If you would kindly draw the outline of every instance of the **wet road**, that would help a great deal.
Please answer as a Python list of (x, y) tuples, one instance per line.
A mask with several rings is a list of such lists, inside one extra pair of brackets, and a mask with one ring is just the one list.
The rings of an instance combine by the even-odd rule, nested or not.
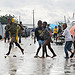
[[(50, 57), (42, 59), (43, 58), (34, 58), (34, 56), (38, 47), (38, 43), (34, 44), (33, 43), (33, 39), (29, 38), (25, 39), (26, 38), (22, 38), (22, 42), (21, 46), (25, 49), (25, 55), (22, 55), (21, 51), (15, 46), (12, 48), (11, 54), (7, 57), (6, 58), (4, 57), (8, 50), (9, 45), (8, 43), (4, 43), (4, 41), (0, 41), (0, 75), (75, 75), (75, 56), (71, 59), (65, 60), (67, 59), (64, 59), (65, 54), (64, 53), (64, 45), (60, 46), (62, 45), (57, 45), (54, 43), (52, 44), (52, 48), (53, 48), (57, 55), (58, 56), (54, 58), (50, 58)], [(51, 57), (52, 55), (51, 53), (48, 49), (48, 53)], [(43, 51), (40, 50), (39, 56), (41, 56), (41, 52)], [(16, 57), (14, 56), (15, 54), (16, 56)]]

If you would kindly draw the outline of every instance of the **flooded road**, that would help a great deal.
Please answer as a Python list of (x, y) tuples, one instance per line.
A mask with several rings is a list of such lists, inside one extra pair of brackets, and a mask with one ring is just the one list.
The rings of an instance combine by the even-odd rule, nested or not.
[[(38, 43), (34, 44), (33, 42), (33, 38), (32, 40), (30, 37), (26, 39), (24, 38), (22, 38), (22, 42), (21, 46), (25, 49), (25, 53), (23, 56), (20, 50), (15, 46), (12, 48), (11, 54), (7, 57), (5, 59), (5, 55), (8, 51), (9, 44), (8, 43), (4, 43), (4, 41), (0, 41), (0, 48), (1, 46), (0, 51), (1, 54), (0, 55), (0, 75), (75, 75), (75, 56), (71, 59), (66, 60), (64, 57), (65, 57), (64, 50), (64, 45), (57, 45), (54, 43), (52, 44), (52, 48), (53, 48), (57, 55), (58, 56), (54, 58), (50, 58), (50, 57), (42, 59), (43, 58), (34, 58), (34, 56), (38, 47)], [(47, 49), (48, 50), (48, 54), (51, 56), (52, 56), (51, 52)], [(40, 50), (39, 56), (41, 56), (42, 52), (42, 50)]]

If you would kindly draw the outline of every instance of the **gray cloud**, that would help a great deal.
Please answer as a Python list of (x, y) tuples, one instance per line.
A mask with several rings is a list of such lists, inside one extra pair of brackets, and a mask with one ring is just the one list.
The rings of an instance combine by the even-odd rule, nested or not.
[(75, 5), (75, 0), (1, 0), (0, 3), (0, 10), (3, 10), (1, 11), (0, 11), (1, 15), (6, 14), (6, 13), (9, 14), (9, 13), (13, 15), (13, 14), (17, 16), (17, 19), (20, 14), (21, 18), (21, 21), (22, 19), (24, 23), (32, 23), (32, 11), (34, 8), (35, 12), (35, 22), (36, 22), (40, 19), (42, 19), (44, 21), (45, 20), (52, 23), (58, 21), (62, 21), (63, 20), (63, 16), (65, 16), (66, 14), (67, 17), (72, 16), (72, 13), (75, 12), (75, 7), (74, 9)]

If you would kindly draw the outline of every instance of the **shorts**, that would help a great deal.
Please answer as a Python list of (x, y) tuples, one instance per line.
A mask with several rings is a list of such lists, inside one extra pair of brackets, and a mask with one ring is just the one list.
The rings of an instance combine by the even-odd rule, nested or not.
[(17, 42), (16, 37), (12, 37), (11, 39), (11, 43), (13, 43)]
[(45, 41), (44, 39), (44, 41), (40, 40), (38, 40), (39, 45), (43, 45)]

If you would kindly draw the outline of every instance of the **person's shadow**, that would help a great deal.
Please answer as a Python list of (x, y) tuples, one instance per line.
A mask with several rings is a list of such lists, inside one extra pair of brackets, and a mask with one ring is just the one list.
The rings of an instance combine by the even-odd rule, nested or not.
[(38, 74), (43, 75), (50, 75), (50, 71), (53, 65), (52, 60), (44, 58), (45, 59), (37, 59), (36, 62), (36, 66), (34, 66), (34, 68), (36, 72), (36, 74), (34, 75), (40, 75)]
[(70, 74), (71, 72), (71, 65), (70, 60), (66, 59), (64, 65), (64, 73), (66, 74)]
[[(8, 60), (8, 73), (11, 75), (15, 75), (19, 67), (19, 65), (22, 63), (19, 63), (19, 58), (15, 57), (9, 57)], [(22, 59), (22, 61), (23, 61), (23, 60)]]

